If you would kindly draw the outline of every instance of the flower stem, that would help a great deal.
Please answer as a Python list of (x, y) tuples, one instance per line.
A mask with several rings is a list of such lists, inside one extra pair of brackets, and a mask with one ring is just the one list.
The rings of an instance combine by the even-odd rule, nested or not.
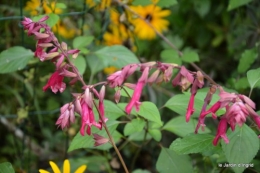
[(109, 138), (110, 142), (115, 150), (123, 167), (125, 171), (125, 173), (129, 173), (129, 172), (123, 159), (120, 152), (119, 151), (114, 141), (112, 136), (109, 131), (106, 125), (106, 124), (101, 116), (100, 112), (97, 105), (95, 101), (93, 99), (93, 102), (98, 112), (100, 120), (102, 121), (102, 125), (104, 128)]

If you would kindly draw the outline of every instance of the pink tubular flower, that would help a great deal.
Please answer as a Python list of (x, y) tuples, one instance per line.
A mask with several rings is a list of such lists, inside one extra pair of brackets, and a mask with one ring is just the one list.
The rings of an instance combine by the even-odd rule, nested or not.
[(56, 122), (56, 125), (60, 126), (63, 129), (70, 126), (71, 123), (74, 123), (75, 119), (74, 110), (74, 105), (69, 103), (66, 104), (60, 108), (60, 114), (61, 112), (60, 116)]
[[(91, 129), (92, 125), (93, 125), (101, 130), (102, 126), (101, 124), (96, 122), (95, 119), (94, 114), (92, 108), (90, 108), (83, 100), (81, 104), (82, 109), (81, 122), (82, 120), (81, 124), (82, 123), (80, 131), (81, 135), (84, 136), (86, 131), (88, 135), (91, 135)], [(87, 125), (87, 129), (85, 129), (86, 127)]]
[(189, 120), (191, 116), (194, 112), (195, 111), (194, 106), (194, 104), (195, 94), (191, 94), (191, 95), (188, 106), (186, 114), (186, 122), (189, 122)]
[(128, 114), (130, 114), (133, 107), (135, 107), (137, 112), (138, 110), (139, 112), (139, 108), (141, 104), (140, 100), (139, 102), (141, 96), (142, 90), (147, 81), (149, 72), (149, 67), (146, 67), (143, 72), (142, 76), (140, 77), (136, 86), (132, 97), (130, 101), (127, 105), (125, 109), (125, 112)]
[(216, 136), (213, 141), (213, 145), (215, 145), (216, 146), (220, 138), (221, 137), (225, 142), (226, 143), (228, 144), (229, 142), (229, 140), (227, 136), (226, 137), (226, 133), (228, 125), (227, 119), (224, 117), (222, 117), (219, 123)]
[(189, 120), (191, 116), (194, 112), (195, 111), (194, 106), (194, 102), (195, 96), (197, 92), (198, 87), (199, 88), (202, 88), (204, 84), (204, 80), (202, 79), (204, 79), (202, 73), (199, 71), (198, 70), (196, 78), (192, 86), (191, 91), (191, 95), (190, 100), (188, 106), (188, 108), (186, 114), (186, 122), (189, 122)]
[(43, 88), (44, 92), (45, 91), (49, 88), (51, 88), (52, 92), (57, 93), (58, 91), (63, 92), (66, 88), (66, 84), (63, 82), (64, 76), (60, 75), (59, 72), (60, 71), (55, 71), (51, 76), (48, 81), (46, 85)]

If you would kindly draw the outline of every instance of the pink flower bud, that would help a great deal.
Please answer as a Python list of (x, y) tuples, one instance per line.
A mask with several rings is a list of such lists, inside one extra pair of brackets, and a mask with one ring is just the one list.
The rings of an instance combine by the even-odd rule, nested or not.
[(97, 134), (93, 133), (93, 136), (95, 141), (94, 146), (96, 146), (94, 147), (99, 146), (108, 142), (109, 142), (109, 139), (105, 138), (104, 137)]
[(121, 95), (121, 91), (122, 90), (118, 89), (115, 94), (114, 97), (116, 103), (118, 104), (120, 100)]

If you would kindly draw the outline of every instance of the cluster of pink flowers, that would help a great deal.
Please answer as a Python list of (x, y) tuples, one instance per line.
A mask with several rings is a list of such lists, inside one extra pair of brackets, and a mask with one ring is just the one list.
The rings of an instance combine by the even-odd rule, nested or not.
[[(72, 50), (68, 50), (67, 46), (64, 42), (60, 44), (48, 25), (44, 23), (48, 18), (46, 15), (37, 22), (33, 22), (30, 18), (26, 18), (21, 22), (27, 32), (29, 36), (34, 36), (37, 41), (36, 50), (34, 55), (42, 61), (50, 60), (54, 64), (56, 68), (54, 73), (50, 77), (47, 83), (43, 88), (45, 92), (49, 87), (56, 94), (58, 91), (62, 92), (66, 89), (66, 85), (63, 81), (65, 77), (71, 78), (70, 85), (74, 84), (81, 78), (76, 68), (70, 62), (66, 63), (70, 60), (67, 58), (71, 55), (75, 59), (80, 51), (76, 49)], [(92, 86), (88, 86), (83, 83), (84, 87), (83, 86), (84, 92), (81, 94), (73, 94), (74, 98), (75, 98), (73, 102), (67, 103), (60, 108), (60, 115), (55, 124), (59, 126), (63, 129), (70, 126), (71, 123), (74, 123), (75, 119), (75, 112), (81, 116), (81, 127), (80, 131), (81, 135), (85, 135), (85, 131), (89, 135), (91, 135), (91, 127), (94, 126), (102, 130), (102, 126), (107, 120), (104, 115), (104, 104), (103, 102), (105, 94), (105, 86), (103, 86), (99, 92), (94, 88)], [(95, 119), (93, 111), (94, 100), (95, 96), (99, 101), (99, 105), (97, 107), (100, 116), (98, 123)]]
[[(194, 105), (195, 97), (198, 89), (203, 87), (204, 83), (204, 76), (200, 71), (196, 72), (192, 72), (188, 70), (183, 66), (179, 66), (175, 64), (171, 64), (158, 62), (151, 62), (139, 64), (131, 64), (127, 65), (120, 70), (107, 77), (107, 82), (105, 82), (99, 92), (95, 89), (93, 85), (86, 85), (75, 67), (69, 60), (69, 56), (76, 58), (80, 50), (68, 50), (66, 43), (59, 43), (57, 39), (54, 35), (49, 26), (44, 23), (49, 17), (44, 17), (37, 22), (34, 22), (30, 19), (25, 17), (22, 23), (24, 29), (28, 31), (28, 36), (33, 35), (37, 41), (35, 56), (42, 61), (49, 60), (54, 63), (56, 67), (55, 71), (51, 76), (43, 89), (45, 92), (49, 87), (54, 93), (65, 91), (66, 85), (63, 81), (64, 77), (71, 78), (70, 85), (74, 84), (79, 80), (83, 85), (84, 93), (73, 93), (74, 100), (66, 104), (60, 108), (60, 116), (55, 124), (63, 129), (70, 126), (75, 120), (75, 112), (81, 116), (81, 127), (80, 131), (81, 135), (91, 135), (91, 127), (94, 126), (101, 130), (104, 123), (108, 120), (105, 117), (104, 103), (105, 91), (105, 85), (114, 88), (119, 87), (114, 96), (117, 103), (120, 101), (120, 90), (125, 86), (134, 90), (133, 94), (129, 102), (125, 108), (125, 113), (130, 114), (134, 107), (138, 112), (141, 104), (140, 100), (144, 86), (148, 84), (167, 82), (171, 80), (174, 68), (179, 69), (178, 73), (171, 81), (173, 86), (180, 86), (182, 91), (186, 90), (191, 86), (191, 96), (188, 105), (186, 115), (187, 123), (195, 110)], [(225, 92), (222, 87), (218, 86), (212, 85), (207, 95), (204, 100), (199, 119), (195, 132), (196, 134), (199, 128), (205, 126), (204, 122), (206, 115), (211, 113), (213, 118), (217, 118), (216, 113), (220, 108), (226, 108), (226, 113), (220, 119), (216, 137), (212, 143), (216, 146), (221, 137), (227, 143), (229, 142), (226, 133), (229, 124), (233, 131), (237, 123), (240, 127), (245, 123), (247, 116), (252, 117), (260, 129), (260, 118), (254, 110), (255, 106), (254, 102), (249, 98), (243, 95), (239, 94)], [(142, 73), (136, 84), (130, 83), (124, 83), (137, 69)], [(211, 101), (213, 95), (218, 88), (220, 98), (209, 110), (205, 110)], [(97, 146), (107, 142), (108, 140), (94, 133), (95, 145)], [(96, 121), (93, 109), (97, 109), (99, 113), (99, 120)], [(96, 104), (95, 99), (98, 99), (99, 105)]]

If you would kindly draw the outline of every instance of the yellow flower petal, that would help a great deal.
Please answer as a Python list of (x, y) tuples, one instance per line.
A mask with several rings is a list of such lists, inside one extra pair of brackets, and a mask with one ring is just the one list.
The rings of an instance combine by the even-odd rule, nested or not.
[(40, 168), (39, 173), (51, 173), (45, 170), (41, 169)]
[(50, 161), (49, 163), (51, 166), (54, 173), (61, 173), (60, 169), (58, 167), (54, 162)]
[(75, 172), (76, 173), (84, 173), (85, 169), (86, 171), (87, 166), (85, 165), (83, 165), (79, 167)]
[(63, 168), (63, 173), (70, 173), (70, 164), (68, 159), (66, 159), (65, 161), (64, 159)]

